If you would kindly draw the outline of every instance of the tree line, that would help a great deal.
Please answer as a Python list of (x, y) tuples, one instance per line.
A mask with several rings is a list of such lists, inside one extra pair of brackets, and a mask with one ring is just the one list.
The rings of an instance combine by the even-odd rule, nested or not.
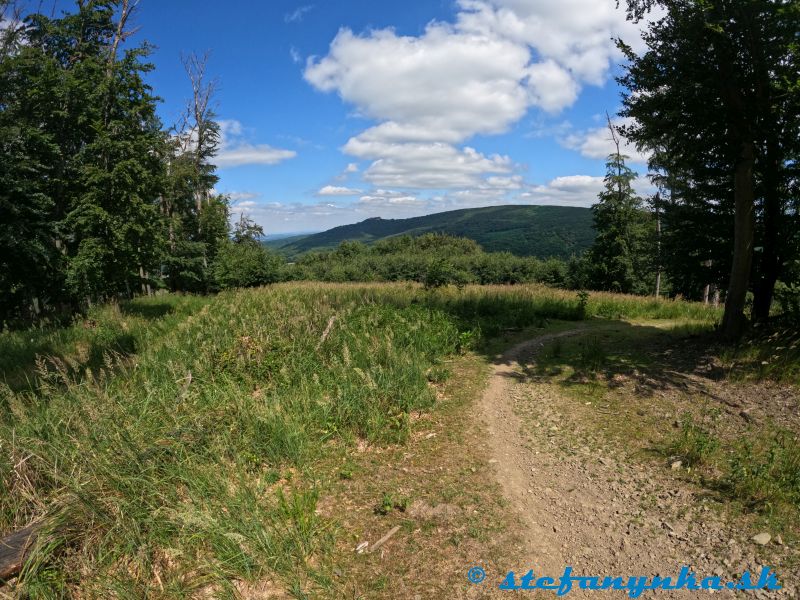
[(617, 150), (608, 160), (605, 190), (593, 208), (598, 238), (590, 253), (576, 265), (584, 286), (639, 293), (668, 291), (692, 299), (723, 295), (725, 310), (720, 330), (727, 339), (736, 339), (750, 322), (766, 322), (777, 299), (787, 309), (798, 306), (800, 295), (800, 181), (797, 168), (800, 148), (800, 3), (796, 0), (627, 0), (628, 18), (639, 23), (655, 8), (644, 35), (645, 50), (639, 55), (621, 39), (616, 42), (627, 59), (618, 81), (623, 89), (623, 107), (619, 115), (627, 120), (617, 131), (649, 154), (649, 175), (659, 192), (647, 199), (637, 198), (629, 185), (636, 175), (627, 168), (613, 129)]
[(622, 116), (631, 120), (621, 129), (626, 137), (651, 153), (650, 171), (661, 192), (651, 202), (663, 228), (657, 267), (667, 269), (675, 291), (685, 293), (710, 284), (724, 290), (725, 310), (721, 331), (729, 340), (738, 337), (747, 325), (746, 306), (751, 295), (750, 321), (767, 320), (777, 290), (797, 297), (800, 251), (798, 156), (800, 149), (800, 47), (800, 3), (796, 0), (627, 0), (628, 18), (638, 22), (654, 7), (661, 16), (650, 22), (644, 35), (645, 49), (640, 55), (620, 39), (617, 44), (628, 60), (619, 81), (624, 90)]
[(180, 122), (165, 128), (156, 113), (158, 99), (144, 77), (154, 66), (147, 61), (151, 48), (146, 44), (122, 49), (134, 31), (128, 28), (135, 0), (80, 0), (75, 10), (57, 18), (39, 14), (22, 15), (9, 0), (0, 0), (4, 26), (0, 31), (0, 301), (0, 324), (70, 314), (96, 302), (165, 288), (173, 291), (208, 292), (225, 285), (240, 254), (244, 263), (262, 269), (269, 258), (258, 242), (264, 231), (248, 221), (241, 221), (231, 237), (229, 199), (212, 191), (217, 180), (213, 158), (220, 144), (220, 130), (213, 111), (214, 82), (207, 78), (205, 57), (191, 56), (183, 58), (191, 99)]

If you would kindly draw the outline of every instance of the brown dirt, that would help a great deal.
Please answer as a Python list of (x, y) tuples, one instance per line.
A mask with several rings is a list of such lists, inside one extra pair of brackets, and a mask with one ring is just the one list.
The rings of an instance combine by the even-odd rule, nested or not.
[[(572, 420), (569, 404), (555, 388), (527, 379), (537, 351), (555, 338), (580, 334), (583, 328), (534, 338), (509, 350), (496, 362), (479, 407), (488, 432), (490, 459), (505, 496), (527, 529), (520, 533), (527, 548), (528, 564), (507, 566), (521, 576), (531, 567), (538, 576), (558, 577), (569, 564), (578, 576), (675, 576), (687, 564), (699, 577), (719, 576), (722, 582), (735, 578), (745, 569), (758, 573), (761, 564), (777, 565), (770, 561), (791, 551), (772, 542), (769, 549), (754, 544), (745, 528), (716, 509), (707, 494), (690, 483), (627, 459), (624, 454), (599, 444), (590, 427)], [(800, 592), (794, 575), (778, 570), (784, 590), (748, 592), (755, 598), (795, 598)], [(613, 598), (625, 597), (621, 591), (572, 591), (570, 597)], [(645, 595), (662, 598), (684, 598), (708, 592), (658, 590)], [(501, 581), (506, 572), (489, 573), (480, 588), (487, 594)], [(734, 597), (732, 590), (715, 591), (715, 597)]]

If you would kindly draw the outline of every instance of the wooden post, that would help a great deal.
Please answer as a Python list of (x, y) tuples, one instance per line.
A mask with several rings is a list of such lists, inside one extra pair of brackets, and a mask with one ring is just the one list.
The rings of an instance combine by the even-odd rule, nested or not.
[(661, 231), (660, 208), (660, 196), (657, 192), (654, 199), (656, 218), (657, 249), (657, 266), (656, 264), (657, 271), (656, 275), (655, 298), (660, 298), (661, 278)]
[(34, 523), (18, 531), (0, 539), (0, 582), (4, 581), (18, 574), (22, 569), (30, 551), (36, 540), (41, 523)]
[[(708, 306), (711, 290), (711, 284), (707, 284), (704, 288), (703, 295), (703, 303)], [(713, 265), (712, 261), (710, 259), (703, 262), (703, 266), (709, 268)]]

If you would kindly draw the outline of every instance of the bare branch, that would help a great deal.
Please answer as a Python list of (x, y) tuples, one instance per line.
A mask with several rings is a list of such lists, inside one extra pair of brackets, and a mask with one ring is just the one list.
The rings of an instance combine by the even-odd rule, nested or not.
[(114, 37), (109, 55), (108, 62), (109, 67), (108, 72), (110, 76), (110, 69), (116, 61), (120, 43), (124, 43), (127, 39), (138, 31), (139, 27), (134, 28), (130, 30), (126, 30), (127, 23), (131, 16), (135, 11), (139, 4), (139, 0), (122, 0), (120, 9), (120, 13), (116, 31)]
[(8, 56), (12, 51), (16, 43), (18, 35), (22, 28), (23, 17), (22, 16), (22, 7), (13, 0), (0, 0), (0, 57)]
[(620, 156), (620, 141), (617, 130), (612, 123), (608, 112), (606, 112), (608, 128), (610, 132), (612, 140), (615, 145), (616, 149), (616, 154)]

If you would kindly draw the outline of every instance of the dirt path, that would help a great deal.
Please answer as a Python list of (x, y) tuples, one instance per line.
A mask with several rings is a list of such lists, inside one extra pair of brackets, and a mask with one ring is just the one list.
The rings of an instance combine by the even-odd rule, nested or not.
[[(745, 570), (760, 571), (759, 547), (714, 512), (690, 486), (646, 465), (632, 464), (609, 450), (599, 449), (589, 427), (571, 421), (568, 406), (558, 394), (528, 378), (524, 368), (535, 360), (536, 351), (554, 338), (579, 334), (582, 328), (532, 339), (509, 350), (495, 363), (490, 381), (481, 402), (481, 412), (489, 434), (490, 458), (506, 497), (528, 531), (522, 533), (527, 545), (528, 564), (507, 566), (521, 576), (531, 567), (538, 576), (558, 577), (569, 564), (579, 576), (674, 576), (687, 564), (700, 578), (718, 575), (723, 583)], [(667, 598), (706, 596), (708, 591), (657, 591), (646, 592), (644, 597)], [(792, 598), (797, 592), (788, 585), (781, 592), (751, 591), (744, 593), (751, 598)], [(626, 598), (622, 591), (573, 591), (569, 597)], [(714, 591), (714, 597), (734, 597), (733, 590)], [(484, 585), (499, 581), (504, 574), (491, 574)]]

